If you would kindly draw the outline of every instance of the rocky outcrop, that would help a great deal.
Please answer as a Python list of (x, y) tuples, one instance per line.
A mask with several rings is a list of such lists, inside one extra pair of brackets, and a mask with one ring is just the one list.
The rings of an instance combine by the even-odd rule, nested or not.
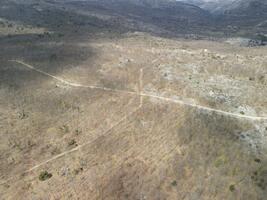
[(264, 45), (264, 42), (263, 41), (258, 39), (254, 39), (246, 38), (239, 37), (237, 38), (230, 38), (226, 40), (226, 43), (228, 43), (232, 45), (244, 47), (251, 47), (260, 46)]

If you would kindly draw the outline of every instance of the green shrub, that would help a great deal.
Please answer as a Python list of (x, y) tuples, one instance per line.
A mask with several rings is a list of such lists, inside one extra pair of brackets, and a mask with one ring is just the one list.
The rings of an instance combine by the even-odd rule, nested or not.
[(72, 139), (72, 140), (68, 142), (68, 145), (71, 146), (77, 146), (77, 144), (76, 140)]
[(267, 42), (267, 36), (266, 36), (262, 34), (258, 34), (257, 37), (257, 39), (263, 42)]
[(177, 181), (175, 180), (173, 181), (172, 181), (171, 185), (173, 186), (177, 186)]
[(52, 176), (52, 174), (46, 171), (44, 171), (40, 173), (39, 178), (40, 181), (44, 181), (51, 178)]
[(235, 190), (235, 184), (234, 186), (233, 184), (229, 186), (229, 190), (232, 192), (236, 191)]

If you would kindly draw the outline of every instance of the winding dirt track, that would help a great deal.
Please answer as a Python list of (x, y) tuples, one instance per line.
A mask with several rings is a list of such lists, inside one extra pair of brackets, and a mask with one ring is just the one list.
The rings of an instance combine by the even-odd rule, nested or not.
[[(220, 114), (231, 117), (234, 117), (239, 119), (254, 120), (259, 120), (259, 121), (263, 120), (267, 120), (267, 117), (256, 116), (244, 115), (225, 111), (212, 108), (195, 104), (189, 103), (184, 101), (166, 97), (162, 96), (154, 95), (142, 92), (142, 91), (137, 92), (133, 91), (120, 90), (109, 88), (97, 86), (87, 85), (83, 85), (78, 83), (74, 83), (48, 73), (38, 69), (33, 66), (26, 63), (22, 61), (16, 60), (10, 60), (11, 62), (15, 62), (24, 66), (30, 69), (55, 79), (67, 85), (74, 87), (80, 87), (94, 89), (99, 89), (101, 90), (127, 94), (136, 95), (143, 97), (148, 97), (158, 99), (167, 102), (175, 103), (178, 104), (192, 107), (209, 112), (212, 112)], [(140, 77), (142, 77), (143, 71), (141, 68), (140, 73)], [(141, 97), (141, 101), (142, 103), (142, 99)]]
[[(38, 164), (23, 172), (22, 174), (26, 174), (31, 172), (38, 168), (42, 167), (44, 165), (67, 155), (77, 151), (87, 145), (89, 145), (93, 143), (99, 139), (99, 138), (104, 137), (110, 134), (112, 130), (123, 122), (128, 118), (139, 110), (142, 106), (141, 103), (138, 107), (126, 115), (118, 121), (115, 123), (102, 134), (93, 140), (86, 142), (70, 150), (66, 151), (63, 152), (53, 157)], [(21, 174), (16, 175), (2, 182), (0, 182), (0, 185), (2, 185), (16, 178)]]
[[(70, 150), (61, 153), (53, 157), (38, 164), (23, 172), (23, 174), (32, 172), (36, 169), (41, 167), (46, 164), (56, 160), (67, 155), (77, 151), (87, 145), (89, 145), (100, 138), (110, 134), (113, 129), (119, 125), (128, 118), (139, 110), (143, 105), (143, 97), (146, 97), (158, 99), (167, 102), (193, 107), (204, 111), (218, 113), (226, 116), (233, 117), (240, 119), (251, 120), (267, 120), (267, 117), (259, 117), (246, 115), (242, 115), (234, 113), (224, 111), (211, 108), (195, 104), (193, 104), (183, 101), (171, 98), (164, 97), (150, 94), (142, 92), (143, 84), (143, 69), (140, 69), (139, 84), (138, 92), (132, 91), (119, 90), (110, 88), (96, 86), (88, 85), (83, 85), (78, 83), (74, 83), (56, 76), (52, 75), (48, 73), (38, 69), (33, 66), (18, 60), (9, 60), (22, 65), (30, 69), (52, 78), (60, 82), (73, 87), (80, 87), (84, 88), (97, 89), (101, 90), (127, 94), (139, 96), (140, 100), (139, 106), (129, 113), (127, 114), (109, 128), (102, 134), (98, 137), (91, 141), (86, 142)], [(20, 175), (16, 175), (0, 183), (0, 185), (4, 184), (18, 177)]]

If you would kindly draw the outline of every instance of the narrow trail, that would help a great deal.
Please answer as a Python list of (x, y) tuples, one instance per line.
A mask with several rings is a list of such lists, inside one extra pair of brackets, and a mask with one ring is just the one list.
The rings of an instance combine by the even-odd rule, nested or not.
[(141, 107), (141, 105), (138, 106), (138, 107), (131, 112), (126, 115), (118, 121), (115, 123), (108, 129), (102, 134), (93, 140), (88, 142), (86, 142), (70, 150), (66, 151), (51, 158), (45, 161), (38, 164), (24, 172), (27, 173), (28, 173), (48, 163), (64, 156), (71, 153), (76, 151), (82, 148), (87, 145), (89, 145), (93, 143), (99, 139), (99, 138), (104, 137), (110, 134), (112, 130), (123, 122), (129, 117), (138, 111)]
[[(195, 108), (209, 112), (212, 112), (235, 118), (241, 119), (254, 120), (267, 120), (267, 117), (245, 115), (229, 112), (208, 107), (190, 103), (172, 98), (165, 97), (142, 92), (140, 91), (136, 92), (132, 91), (121, 90), (103, 87), (87, 85), (84, 85), (76, 83), (71, 82), (56, 76), (54, 76), (48, 73), (41, 70), (37, 69), (33, 66), (18, 60), (10, 60), (11, 62), (15, 62), (24, 66), (30, 69), (57, 80), (67, 85), (74, 87), (80, 87), (93, 89), (97, 89), (101, 90), (114, 92), (135, 95), (143, 97), (147, 97), (154, 98), (167, 102), (169, 102), (187, 106)], [(140, 69), (140, 83), (142, 84), (143, 69)], [(141, 103), (143, 100), (143, 98), (141, 98)], [(142, 87), (142, 85), (139, 86)]]
[(118, 126), (128, 118), (141, 109), (142, 105), (140, 104), (139, 106), (129, 113), (127, 114), (118, 121), (115, 123), (102, 134), (94, 139), (84, 143), (70, 150), (66, 151), (63, 152), (49, 159), (39, 163), (27, 170), (23, 172), (22, 173), (5, 180), (5, 181), (0, 182), (0, 186), (1, 185), (5, 184), (14, 179), (19, 177), (21, 175), (29, 173), (35, 170), (36, 169), (41, 167), (49, 163), (65, 156), (72, 153), (77, 151), (86, 146), (92, 144), (98, 140), (102, 137), (105, 137), (112, 133), (112, 130)]
[[(107, 91), (116, 92), (135, 95), (140, 96), (140, 102), (138, 107), (131, 112), (127, 114), (105, 131), (99, 136), (94, 139), (94, 140), (86, 142), (70, 150), (61, 153), (53, 157), (38, 164), (23, 172), (22, 174), (26, 174), (32, 172), (32, 171), (67, 155), (77, 151), (84, 147), (84, 146), (92, 144), (99, 139), (108, 135), (113, 132), (112, 130), (126, 120), (140, 109), (142, 108), (143, 104), (143, 97), (155, 98), (167, 102), (176, 103), (182, 105), (188, 106), (203, 110), (205, 111), (218, 113), (223, 115), (242, 119), (255, 120), (267, 120), (267, 117), (259, 117), (237, 114), (233, 113), (215, 109), (195, 104), (188, 103), (181, 100), (154, 95), (142, 92), (143, 88), (143, 69), (140, 69), (139, 83), (139, 87), (138, 92), (134, 92), (102, 87), (96, 86), (84, 85), (76, 83), (71, 82), (56, 76), (50, 74), (41, 70), (37, 69), (31, 65), (28, 64), (21, 61), (15, 60), (10, 60), (11, 62), (15, 62), (24, 66), (30, 69), (50, 77), (67, 85), (74, 87), (80, 87), (93, 89), (97, 89)], [(0, 186), (16, 178), (19, 178), (20, 174), (7, 179), (4, 181), (0, 182)]]
[(177, 100), (172, 98), (170, 98), (154, 95), (149, 94), (145, 93), (141, 93), (142, 96), (147, 97), (155, 98), (161, 100), (170, 102), (175, 103), (192, 107), (209, 112), (213, 112), (221, 114), (227, 116), (243, 119), (254, 120), (267, 120), (267, 117), (261, 117), (255, 116), (243, 115), (229, 112), (221, 110), (215, 109), (208, 107), (203, 106), (195, 104), (188, 103), (181, 100)]
[(120, 90), (109, 88), (96, 86), (88, 85), (83, 85), (78, 83), (74, 83), (66, 80), (57, 76), (52, 75), (48, 73), (38, 69), (34, 67), (33, 66), (21, 61), (15, 60), (8, 60), (11, 62), (15, 62), (24, 66), (32, 70), (40, 73), (44, 75), (52, 78), (66, 85), (68, 85), (72, 87), (79, 87), (93, 89), (97, 89), (107, 91), (117, 92), (119, 93), (136, 94), (136, 92), (126, 91)]

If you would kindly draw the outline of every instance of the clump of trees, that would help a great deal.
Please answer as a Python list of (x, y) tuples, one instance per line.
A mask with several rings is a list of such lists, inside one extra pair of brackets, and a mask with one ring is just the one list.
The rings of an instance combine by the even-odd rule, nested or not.
[(267, 44), (267, 35), (263, 34), (257, 34), (256, 38), (257, 36), (257, 38), (261, 43), (261, 44), (265, 45), (263, 44)]

